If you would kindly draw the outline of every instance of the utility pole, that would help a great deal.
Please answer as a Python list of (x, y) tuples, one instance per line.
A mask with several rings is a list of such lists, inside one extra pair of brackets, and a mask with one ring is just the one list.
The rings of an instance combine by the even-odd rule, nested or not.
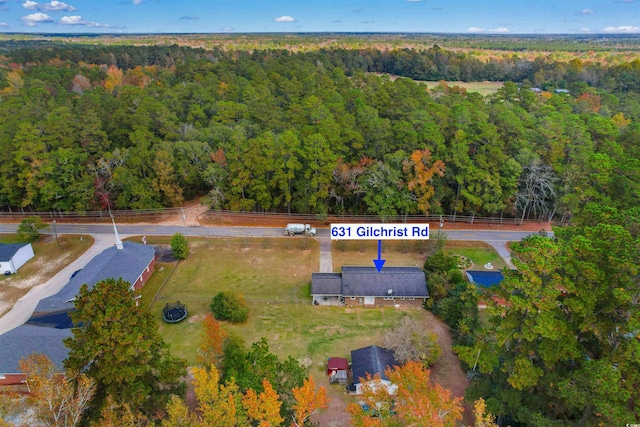
[(187, 235), (186, 230), (186, 215), (183, 208), (181, 208), (181, 216), (183, 220), (183, 233), (186, 240)]
[(60, 247), (60, 245), (57, 232), (56, 224), (56, 220), (53, 220), (53, 224), (55, 237), (56, 238), (57, 246)]

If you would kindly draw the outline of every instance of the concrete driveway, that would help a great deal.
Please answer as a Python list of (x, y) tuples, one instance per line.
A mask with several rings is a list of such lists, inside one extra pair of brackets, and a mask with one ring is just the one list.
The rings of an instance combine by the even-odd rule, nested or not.
[(23, 324), (29, 319), (40, 300), (55, 294), (67, 284), (73, 272), (82, 268), (97, 255), (106, 249), (114, 245), (114, 235), (102, 234), (93, 235), (95, 240), (94, 244), (83, 254), (64, 268), (45, 283), (34, 287), (26, 294), (18, 300), (10, 311), (0, 317), (0, 335)]

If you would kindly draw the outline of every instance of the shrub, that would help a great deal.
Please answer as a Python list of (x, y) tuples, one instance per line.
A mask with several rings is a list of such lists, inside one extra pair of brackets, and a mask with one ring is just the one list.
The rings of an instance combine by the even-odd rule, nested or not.
[(187, 258), (189, 253), (188, 244), (186, 237), (180, 233), (175, 233), (172, 238), (170, 244), (173, 252), (173, 256), (177, 259), (182, 260)]
[(41, 230), (49, 230), (49, 225), (43, 222), (39, 216), (31, 216), (22, 220), (18, 228), (17, 232), (20, 237), (29, 241), (34, 242), (39, 239)]
[(393, 350), (397, 361), (403, 364), (409, 361), (419, 361), (426, 367), (432, 365), (438, 359), (441, 354), (441, 349), (437, 341), (437, 335), (426, 331), (423, 326), (407, 316), (402, 318), (399, 324), (394, 328), (386, 332), (383, 336), (383, 345), (388, 348)]
[(245, 322), (248, 318), (248, 308), (246, 302), (241, 294), (234, 294), (230, 292), (220, 292), (213, 298), (211, 306), (210, 306), (215, 318), (218, 320), (222, 320), (229, 321), (233, 323), (240, 323)]

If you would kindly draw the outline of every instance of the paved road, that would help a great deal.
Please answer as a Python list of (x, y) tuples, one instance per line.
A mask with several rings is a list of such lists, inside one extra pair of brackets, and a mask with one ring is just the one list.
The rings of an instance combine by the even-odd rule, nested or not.
[[(40, 300), (56, 293), (65, 285), (73, 272), (85, 266), (93, 257), (114, 244), (113, 229), (112, 224), (57, 224), (56, 231), (60, 234), (91, 234), (95, 239), (94, 245), (86, 252), (45, 283), (33, 288), (15, 304), (11, 311), (0, 317), (0, 335), (24, 323), (30, 316)], [(157, 225), (139, 225), (118, 225), (118, 230), (122, 237), (134, 235), (172, 235), (178, 232), (191, 236), (214, 237), (283, 237), (283, 228), (255, 227), (175, 226)], [(505, 244), (509, 241), (517, 241), (531, 234), (530, 232), (457, 230), (442, 230), (449, 240), (484, 241), (493, 246), (512, 269), (510, 254)], [(320, 243), (320, 272), (332, 272), (331, 242), (329, 229), (318, 229), (317, 239)], [(0, 223), (0, 233), (16, 233), (18, 224), (13, 223)], [(48, 234), (54, 234), (51, 229)]]
[[(124, 235), (172, 235), (178, 232), (191, 236), (218, 237), (283, 237), (283, 228), (261, 227), (229, 227), (207, 226), (189, 226), (185, 227), (179, 226), (153, 225), (122, 225), (117, 226), (119, 232)], [(534, 232), (509, 231), (453, 230), (442, 230), (450, 240), (484, 241), (489, 242), (494, 241), (499, 242), (518, 241)], [(113, 226), (109, 224), (57, 224), (56, 229), (59, 234), (113, 234)], [(0, 223), (0, 233), (13, 233), (17, 230), (18, 224)], [(329, 228), (319, 228), (317, 238), (330, 238)], [(53, 234), (53, 229), (48, 231)]]
[[(172, 235), (179, 232), (189, 236), (216, 237), (283, 237), (283, 228), (261, 227), (230, 227), (208, 226), (174, 226), (147, 224), (138, 224), (136, 225), (118, 225), (119, 232), (124, 235)], [(533, 233), (524, 231), (441, 230), (449, 240), (478, 241), (484, 241), (494, 247), (510, 268), (514, 268), (509, 251), (505, 245), (510, 241), (518, 241)], [(112, 224), (57, 224), (56, 229), (59, 234), (89, 234), (94, 235), (113, 234)], [(317, 237), (321, 243), (321, 251), (324, 255), (324, 263), (321, 262), (321, 271), (331, 271), (332, 267), (327, 254), (326, 243), (322, 243), (330, 238), (330, 231), (326, 228), (320, 228)], [(0, 233), (12, 233), (16, 231), (18, 224), (12, 223), (0, 223)]]

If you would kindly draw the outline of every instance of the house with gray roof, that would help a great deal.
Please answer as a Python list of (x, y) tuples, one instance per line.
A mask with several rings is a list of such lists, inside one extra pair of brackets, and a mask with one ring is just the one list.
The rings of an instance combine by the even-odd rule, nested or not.
[(131, 289), (140, 289), (155, 267), (155, 247), (126, 241), (122, 243), (122, 250), (116, 246), (110, 247), (94, 258), (81, 270), (56, 294), (41, 300), (36, 307), (34, 314), (38, 314), (69, 310), (74, 307), (74, 299), (83, 283), (91, 290), (97, 283), (110, 278), (116, 279), (121, 278), (131, 284)]
[(0, 335), (0, 351), (3, 355), (0, 358), (0, 385), (11, 385), (20, 384), (24, 381), (24, 376), (21, 371), (19, 363), (22, 358), (28, 356), (33, 353), (44, 354), (58, 367), (62, 367), (64, 361), (68, 355), (68, 349), (64, 346), (63, 341), (66, 338), (72, 336), (71, 329), (61, 329), (37, 326), (25, 324)]
[(311, 295), (314, 305), (344, 305), (369, 307), (407, 305), (422, 305), (429, 296), (424, 272), (419, 267), (383, 267), (379, 273), (375, 267), (366, 267), (344, 266), (341, 273), (312, 273)]
[(376, 346), (370, 346), (351, 351), (351, 361), (353, 381), (351, 389), (357, 394), (362, 394), (362, 384), (366, 383), (368, 378), (372, 379), (375, 375), (379, 375), (381, 384), (386, 387), (389, 394), (395, 394), (397, 387), (390, 382), (385, 372), (387, 368), (392, 369), (397, 365), (394, 352), (392, 350)]
[(56, 294), (41, 300), (38, 304), (32, 316), (25, 324), (5, 333), (0, 336), (0, 385), (11, 384), (18, 384), (24, 379), (19, 366), (20, 359), (34, 352), (47, 355), (59, 368), (69, 352), (62, 341), (72, 335), (72, 323), (68, 313), (74, 308), (74, 300), (81, 286), (86, 283), (90, 290), (98, 283), (109, 278), (117, 279), (121, 278), (132, 284), (131, 289), (140, 289), (153, 272), (155, 267), (155, 247), (131, 242), (121, 242), (116, 233), (116, 245), (105, 250), (95, 257)]
[(17, 273), (18, 269), (34, 256), (34, 252), (31, 243), (21, 243), (19, 244), (0, 244), (0, 274), (8, 275)]

